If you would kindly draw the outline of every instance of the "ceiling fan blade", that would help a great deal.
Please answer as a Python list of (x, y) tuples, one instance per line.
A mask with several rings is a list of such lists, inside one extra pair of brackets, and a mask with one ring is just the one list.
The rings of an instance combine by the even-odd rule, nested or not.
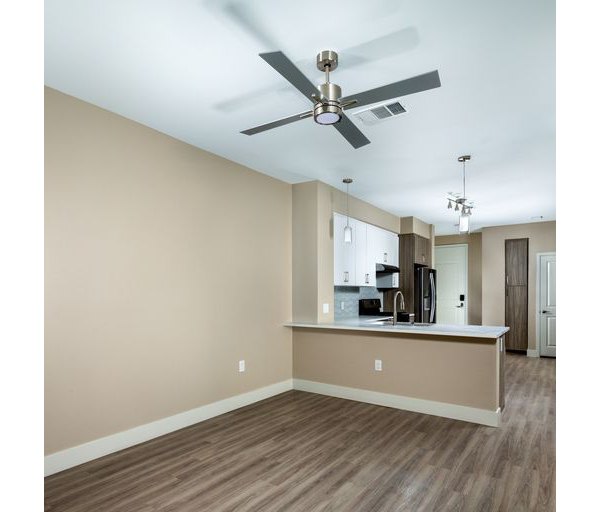
[(340, 63), (340, 67), (348, 68), (356, 64), (361, 64), (365, 62), (373, 62), (380, 59), (396, 55), (413, 49), (417, 47), (419, 42), (419, 38), (417, 30), (413, 27), (407, 27), (407, 28), (367, 41), (353, 47), (345, 49), (339, 52), (343, 59)]
[(349, 100), (355, 100), (357, 102), (345, 108), (350, 109), (384, 101), (395, 98), (439, 87), (441, 85), (438, 72), (437, 70), (404, 80), (345, 97), (339, 101), (345, 102)]
[(318, 90), (315, 86), (281, 51), (274, 51), (276, 52), (262, 53), (258, 55), (262, 58), (278, 72), (306, 97), (312, 101), (312, 94), (320, 95)]
[(282, 47), (272, 39), (266, 26), (260, 18), (256, 14), (256, 10), (251, 8), (247, 3), (237, 1), (228, 2), (223, 5), (223, 10), (231, 19), (235, 23), (252, 37), (253, 37), (265, 47), (270, 49)]
[(356, 149), (357, 149), (370, 143), (369, 139), (349, 120), (347, 116), (342, 115), (341, 121), (332, 125), (336, 128), (336, 130)]
[[(417, 30), (413, 27), (407, 27), (407, 28), (364, 42), (352, 47), (336, 50), (339, 55), (339, 64), (338, 69), (347, 69), (373, 62), (409, 51), (417, 47), (419, 42), (419, 36)], [(315, 58), (303, 59), (296, 63), (302, 67), (307, 66), (314, 66)]]
[(308, 111), (297, 114), (255, 127), (239, 132), (248, 135), (252, 135), (281, 126), (295, 122), (304, 119), (311, 117), (313, 113), (311, 109)]

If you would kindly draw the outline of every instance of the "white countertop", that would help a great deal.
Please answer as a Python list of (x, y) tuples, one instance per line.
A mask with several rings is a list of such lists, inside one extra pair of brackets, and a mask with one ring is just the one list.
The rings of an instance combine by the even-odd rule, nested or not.
[(377, 322), (385, 319), (382, 317), (377, 317), (361, 316), (361, 317), (336, 321), (332, 323), (291, 322), (284, 325), (289, 327), (360, 331), (392, 333), (400, 333), (458, 337), (487, 338), (496, 339), (509, 331), (509, 327), (501, 326), (456, 325), (444, 324), (418, 325), (411, 325), (399, 323), (395, 325)]

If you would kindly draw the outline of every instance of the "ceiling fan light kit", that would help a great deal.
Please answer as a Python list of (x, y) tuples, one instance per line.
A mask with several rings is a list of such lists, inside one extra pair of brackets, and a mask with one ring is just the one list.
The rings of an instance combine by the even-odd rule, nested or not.
[(248, 129), (240, 132), (247, 135), (252, 135), (311, 117), (318, 125), (332, 125), (356, 150), (370, 143), (369, 139), (344, 115), (344, 110), (381, 102), (402, 96), (435, 88), (440, 86), (439, 73), (435, 71), (352, 95), (347, 98), (342, 96), (342, 88), (338, 85), (330, 82), (330, 73), (338, 67), (338, 54), (331, 50), (324, 50), (317, 55), (316, 62), (317, 68), (325, 74), (325, 83), (316, 86), (280, 51), (258, 54), (261, 57), (313, 103), (312, 109), (307, 111)]

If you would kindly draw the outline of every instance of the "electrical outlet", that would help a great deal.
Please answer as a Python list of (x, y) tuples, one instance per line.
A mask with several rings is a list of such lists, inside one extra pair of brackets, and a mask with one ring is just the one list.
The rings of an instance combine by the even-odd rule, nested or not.
[(375, 371), (382, 371), (382, 360), (376, 359), (375, 362), (375, 368), (374, 366)]
[(344, 310), (345, 308), (345, 302), (343, 301), (341, 301), (340, 306), (341, 310)]
[(245, 372), (245, 360), (240, 360), (238, 363), (238, 371), (241, 372)]
[(328, 303), (324, 303), (323, 306), (323, 314), (328, 314), (329, 312), (329, 305)]

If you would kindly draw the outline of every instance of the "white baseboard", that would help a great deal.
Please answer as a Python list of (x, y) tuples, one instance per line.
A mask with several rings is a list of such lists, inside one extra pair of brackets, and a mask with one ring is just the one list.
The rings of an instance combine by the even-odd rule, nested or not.
[(414, 398), (355, 388), (341, 386), (300, 379), (294, 379), (294, 389), (304, 391), (379, 405), (415, 412), (433, 415), (496, 427), (500, 426), (501, 416), (500, 407), (495, 411), (447, 403)]
[(290, 379), (225, 399), (149, 423), (52, 454), (45, 457), (45, 475), (47, 476), (149, 440), (203, 421), (239, 408), (293, 389), (293, 380)]
[(293, 389), (385, 406), (394, 408), (466, 421), (496, 427), (500, 425), (501, 410), (493, 411), (446, 403), (408, 397), (299, 379), (290, 379), (206, 405), (83, 444), (45, 456), (45, 476), (50, 475), (186, 427)]
[(538, 358), (540, 357), (539, 351), (536, 349), (528, 349), (527, 352), (527, 357), (531, 357)]

